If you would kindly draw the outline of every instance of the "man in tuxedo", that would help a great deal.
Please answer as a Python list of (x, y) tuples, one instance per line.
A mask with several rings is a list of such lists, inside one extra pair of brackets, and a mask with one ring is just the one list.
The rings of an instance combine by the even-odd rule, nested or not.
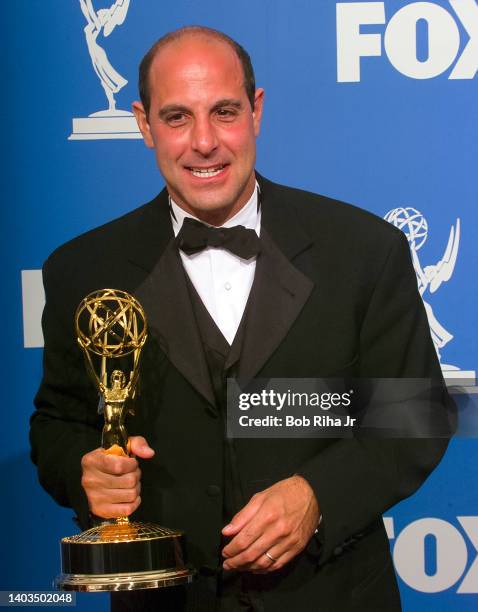
[[(255, 173), (255, 145), (262, 117), (264, 91), (256, 88), (249, 56), (239, 45), (220, 32), (193, 26), (166, 35), (147, 53), (140, 67), (140, 101), (132, 105), (146, 145), (153, 149), (167, 188), (152, 202), (61, 247), (45, 264), (45, 370), (32, 421), (33, 458), (39, 467), (40, 480), (59, 503), (73, 507), (85, 527), (91, 514), (105, 518), (128, 515), (186, 529), (190, 558), (201, 574), (195, 586), (136, 593), (113, 600), (117, 609), (226, 610), (400, 610), (400, 602), (381, 514), (417, 489), (443, 455), (447, 440), (351, 439), (293, 439), (229, 440), (225, 435), (225, 378), (408, 377), (442, 379), (403, 234), (369, 213), (323, 197), (275, 185)], [(133, 457), (109, 456), (99, 449), (99, 426), (94, 395), (71, 331), (74, 309), (87, 292), (109, 286), (134, 293), (146, 310), (151, 336), (144, 351), (137, 411), (129, 426)], [(436, 419), (446, 424), (447, 394), (444, 389), (430, 407)]]

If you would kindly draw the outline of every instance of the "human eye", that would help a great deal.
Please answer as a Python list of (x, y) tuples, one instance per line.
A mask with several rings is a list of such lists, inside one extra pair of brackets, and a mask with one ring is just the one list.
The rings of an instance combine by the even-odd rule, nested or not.
[(183, 125), (187, 122), (187, 115), (182, 112), (174, 112), (166, 115), (164, 120), (169, 126), (174, 127), (179, 127)]
[(216, 110), (216, 115), (219, 120), (229, 122), (227, 121), (232, 121), (236, 118), (238, 113), (237, 109), (236, 109), (232, 107), (221, 107)]

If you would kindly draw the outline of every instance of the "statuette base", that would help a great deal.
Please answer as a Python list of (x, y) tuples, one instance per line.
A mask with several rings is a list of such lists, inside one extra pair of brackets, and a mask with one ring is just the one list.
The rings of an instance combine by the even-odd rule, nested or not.
[(192, 582), (195, 572), (185, 564), (183, 549), (183, 533), (148, 523), (114, 521), (105, 523), (74, 536), (63, 538), (61, 542), (62, 574), (55, 579), (55, 587), (62, 590), (89, 591), (112, 591), (167, 587)]

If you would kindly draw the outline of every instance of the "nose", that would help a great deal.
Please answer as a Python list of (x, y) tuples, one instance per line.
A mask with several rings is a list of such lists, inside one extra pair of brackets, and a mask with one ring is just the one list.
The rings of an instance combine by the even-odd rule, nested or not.
[(207, 157), (211, 155), (216, 149), (218, 145), (218, 141), (215, 127), (208, 116), (203, 118), (196, 118), (193, 129), (191, 147), (192, 145), (193, 150), (201, 154), (202, 156)]

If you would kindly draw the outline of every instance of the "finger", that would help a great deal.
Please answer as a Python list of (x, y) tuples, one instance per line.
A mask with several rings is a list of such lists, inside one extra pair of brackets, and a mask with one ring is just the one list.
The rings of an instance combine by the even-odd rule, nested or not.
[[(283, 522), (278, 520), (278, 514), (273, 504), (269, 503), (267, 499), (263, 502), (263, 497), (257, 502), (261, 504), (255, 506), (256, 511), (250, 520), (228, 544), (223, 550), (223, 556), (231, 558), (244, 551), (254, 542), (269, 531), (268, 539), (265, 543), (267, 547), (275, 544), (278, 537), (283, 537), (288, 533)], [(250, 503), (252, 506), (252, 499)]]
[(292, 560), (298, 553), (297, 551), (288, 551), (280, 556), (275, 562), (270, 564), (267, 568), (256, 570), (250, 569), (251, 572), (254, 573), (264, 574), (279, 570)]
[(278, 563), (280, 562), (280, 558), (275, 557), (272, 559), (265, 553), (246, 569), (248, 571), (255, 574), (265, 574), (278, 569)]
[(130, 451), (131, 455), (137, 456), (143, 459), (148, 459), (154, 456), (155, 452), (148, 444), (145, 438), (141, 436), (133, 436), (129, 438), (129, 443)]
[[(231, 559), (248, 551), (246, 559), (240, 558), (240, 564), (251, 562), (256, 558), (265, 550), (276, 544), (283, 537), (288, 534), (282, 527), (282, 522), (276, 521), (276, 516), (263, 505), (253, 518), (224, 548), (222, 553), (226, 560)], [(238, 561), (236, 558), (234, 564)], [(255, 557), (252, 556), (257, 553)]]
[(271, 547), (264, 549), (262, 554), (256, 558), (254, 562), (248, 565), (247, 570), (260, 573), (277, 570), (285, 564), (289, 560), (295, 556), (300, 552), (301, 548), (297, 546), (294, 540), (292, 541), (288, 538)]
[(226, 536), (232, 536), (238, 533), (256, 514), (260, 508), (263, 502), (261, 495), (258, 494), (253, 496), (249, 502), (234, 516), (230, 523), (223, 528), (222, 534)]
[[(225, 560), (223, 565), (224, 569), (234, 569), (243, 563), (249, 563), (255, 560), (256, 557), (250, 558), (251, 552), (251, 548), (257, 540), (259, 540), (263, 534), (262, 529), (256, 530), (247, 526), (223, 549), (222, 554)], [(239, 556), (239, 562), (236, 560)], [(249, 551), (247, 555), (245, 551)]]
[(135, 502), (140, 493), (140, 485), (132, 489), (112, 489), (92, 492), (90, 496), (93, 504), (97, 505), (114, 504), (131, 503)]
[(102, 484), (104, 489), (132, 489), (136, 488), (139, 484), (141, 480), (141, 472), (138, 467), (134, 472), (131, 472), (117, 476), (105, 475), (106, 477), (104, 481), (102, 479)]
[(128, 516), (134, 512), (139, 506), (141, 502), (141, 498), (138, 496), (134, 502), (130, 503), (124, 503), (112, 504), (110, 503), (100, 504), (91, 508), (91, 511), (97, 516), (108, 519), (111, 518), (116, 518), (124, 516)]
[(121, 476), (136, 471), (138, 468), (138, 461), (133, 457), (124, 457), (106, 454), (103, 453), (102, 457), (98, 460), (98, 464), (95, 466), (98, 471), (115, 476)]
[[(136, 460), (124, 457), (119, 457), (112, 455), (107, 455), (102, 448), (97, 448), (97, 449), (88, 453), (81, 458), (81, 466), (83, 475), (87, 474), (91, 475), (96, 472), (108, 474), (120, 474), (124, 471), (130, 471), (130, 466), (137, 466)], [(122, 462), (126, 459), (126, 465)]]
[[(266, 569), (273, 564), (273, 559), (277, 559), (281, 558), (286, 552), (292, 551), (294, 555), (301, 551), (304, 547), (304, 542), (302, 541), (300, 531), (296, 530), (291, 531), (288, 523), (282, 520), (269, 521), (266, 524), (263, 535), (255, 540), (250, 546), (232, 557), (226, 558), (226, 565), (231, 569), (243, 570), (250, 569)], [(272, 558), (271, 560), (266, 554), (267, 551)]]
[(108, 474), (95, 470), (84, 470), (81, 480), (82, 487), (88, 492), (113, 490), (118, 488), (127, 489), (134, 488), (139, 480), (135, 472), (120, 476), (116, 476)]
[[(288, 541), (274, 529), (267, 529), (264, 533), (247, 547), (237, 554), (226, 559), (223, 565), (227, 569), (243, 570), (253, 568), (256, 564), (256, 569), (262, 569), (268, 567), (273, 561), (266, 556), (264, 552), (269, 552), (270, 555), (276, 559), (278, 555), (286, 551), (289, 546)], [(272, 550), (276, 551), (277, 555), (272, 554)]]
[(139, 490), (141, 485), (140, 482), (140, 473), (138, 469), (137, 472), (120, 476), (112, 476), (96, 472), (83, 474), (81, 481), (83, 487), (88, 495), (102, 495), (106, 498), (110, 498), (113, 492), (119, 490), (128, 491)]
[(82, 486), (86, 489), (100, 489), (105, 490), (122, 488), (123, 489), (131, 489), (137, 486), (141, 478), (141, 472), (138, 467), (134, 472), (130, 472), (126, 474), (118, 475), (113, 475), (98, 471), (99, 470), (84, 470), (81, 482)]
[(266, 573), (279, 570), (291, 560), (304, 550), (305, 544), (296, 534), (284, 539), (276, 545), (265, 551), (263, 556), (250, 565), (247, 569), (254, 573)]
[(106, 454), (103, 449), (99, 448), (83, 456), (81, 462), (83, 473), (90, 471), (98, 471), (106, 474), (117, 475), (134, 471), (138, 466), (136, 459), (129, 457), (123, 457)]

